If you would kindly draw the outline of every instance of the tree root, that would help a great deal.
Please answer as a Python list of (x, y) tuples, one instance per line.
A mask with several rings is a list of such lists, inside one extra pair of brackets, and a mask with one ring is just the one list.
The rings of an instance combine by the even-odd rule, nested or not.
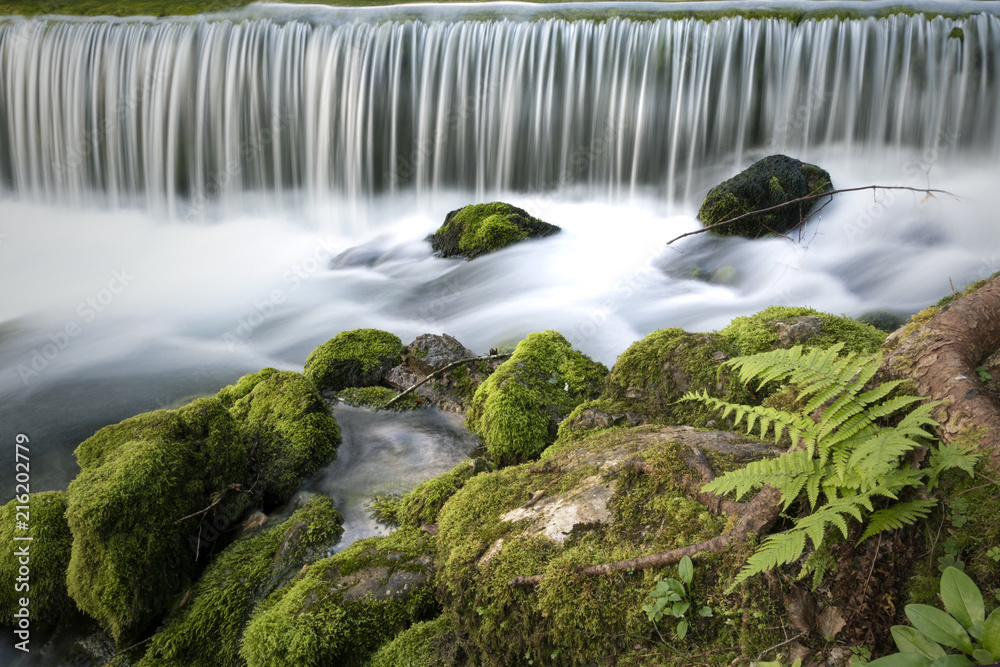
[(702, 478), (702, 484), (686, 479), (681, 482), (681, 486), (696, 500), (714, 514), (724, 513), (731, 515), (740, 515), (746, 508), (748, 503), (732, 501), (714, 493), (702, 491), (702, 486), (714, 480), (715, 475), (706, 456), (703, 451), (696, 447), (691, 447), (693, 453), (690, 457), (685, 456), (684, 461), (690, 467), (698, 471)]
[(945, 402), (933, 413), (940, 424), (936, 429), (943, 442), (966, 441), (977, 446), (990, 460), (993, 470), (1000, 470), (1000, 407), (978, 378), (977, 366), (1000, 347), (1000, 278), (992, 280), (970, 294), (955, 300), (914, 331), (897, 330), (882, 347), (888, 350), (880, 370), (885, 379), (912, 379), (916, 393)]

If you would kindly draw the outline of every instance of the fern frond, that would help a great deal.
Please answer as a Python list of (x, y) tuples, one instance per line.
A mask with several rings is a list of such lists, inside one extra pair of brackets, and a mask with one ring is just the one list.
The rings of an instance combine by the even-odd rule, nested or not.
[(803, 450), (796, 450), (771, 459), (764, 459), (752, 462), (744, 468), (727, 472), (704, 486), (702, 490), (720, 495), (735, 491), (737, 499), (742, 498), (752, 490), (760, 488), (765, 484), (769, 484), (782, 492), (783, 499), (787, 497), (786, 507), (795, 499), (808, 477), (816, 473), (816, 462)]
[(728, 593), (737, 585), (746, 579), (756, 574), (793, 562), (800, 558), (805, 549), (805, 532), (794, 530), (767, 536), (726, 591)]
[(882, 532), (899, 529), (912, 524), (926, 517), (937, 504), (937, 500), (920, 499), (911, 501), (897, 503), (890, 508), (877, 510), (871, 514), (868, 526), (862, 536), (857, 543), (858, 544), (875, 535)]
[(928, 487), (932, 488), (936, 487), (940, 474), (947, 469), (959, 469), (965, 471), (970, 477), (974, 476), (974, 469), (982, 455), (977, 450), (977, 444), (964, 445), (954, 443), (947, 445), (941, 445), (932, 451), (928, 467)]

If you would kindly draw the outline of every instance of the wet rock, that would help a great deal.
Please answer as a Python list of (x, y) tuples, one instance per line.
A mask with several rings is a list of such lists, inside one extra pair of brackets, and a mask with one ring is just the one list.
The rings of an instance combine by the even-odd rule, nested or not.
[[(705, 227), (755, 211), (775, 206), (809, 195), (832, 190), (831, 178), (828, 172), (816, 166), (782, 155), (773, 155), (758, 161), (745, 170), (711, 189), (702, 204), (697, 217)], [(734, 235), (753, 238), (775, 234), (784, 234), (797, 227), (814, 206), (816, 202), (806, 202), (799, 205), (791, 205), (768, 213), (752, 216), (738, 222), (713, 229), (713, 233), (721, 235)]]
[(434, 250), (442, 257), (464, 257), (470, 260), (524, 240), (548, 236), (559, 232), (560, 228), (532, 217), (524, 210), (502, 202), (493, 202), (466, 206), (449, 213), (441, 227), (428, 238)]
[(823, 320), (816, 316), (803, 316), (790, 318), (786, 320), (767, 322), (773, 327), (777, 333), (780, 347), (787, 348), (806, 342), (820, 336)]
[[(402, 362), (388, 371), (383, 380), (397, 391), (404, 391), (424, 380), (429, 375), (456, 361), (479, 356), (450, 335), (422, 334), (406, 347), (402, 355)], [(445, 412), (464, 412), (468, 407), (478, 387), (500, 364), (500, 360), (488, 361), (483, 360), (458, 366), (416, 389), (414, 393), (426, 402)]]

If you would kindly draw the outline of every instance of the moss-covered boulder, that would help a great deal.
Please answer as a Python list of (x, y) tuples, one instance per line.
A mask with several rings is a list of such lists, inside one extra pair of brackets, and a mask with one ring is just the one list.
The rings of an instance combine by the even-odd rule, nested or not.
[(866, 323), (843, 316), (837, 316), (805, 307), (771, 306), (753, 315), (734, 318), (729, 325), (718, 332), (725, 340), (732, 356), (748, 355), (779, 348), (786, 348), (798, 345), (805, 347), (828, 347), (838, 342), (843, 343), (846, 351), (862, 353), (872, 353), (877, 351), (885, 340), (887, 334)]
[(470, 260), (482, 255), (528, 239), (548, 236), (560, 231), (559, 227), (544, 222), (531, 216), (524, 210), (502, 202), (493, 202), (466, 206), (448, 213), (442, 226), (428, 238), (433, 249), (443, 257), (465, 257)]
[(580, 403), (599, 395), (608, 372), (606, 367), (574, 349), (562, 335), (553, 330), (531, 334), (518, 344), (514, 352), (477, 390), (466, 418), (466, 427), (477, 434), (495, 463), (502, 465), (536, 458), (555, 439), (559, 423)]
[(340, 333), (314, 350), (309, 356), (304, 367), (304, 375), (321, 390), (339, 391), (349, 387), (375, 386), (381, 384), (383, 374), (402, 362), (401, 351), (403, 347), (402, 341), (395, 334), (375, 329), (356, 329)]
[(336, 543), (342, 534), (342, 519), (328, 497), (316, 496), (284, 522), (273, 527), (249, 532), (230, 545), (207, 569), (190, 591), (189, 600), (169, 617), (164, 628), (153, 637), (143, 658), (136, 663), (136, 667), (151, 667), (163, 665), (199, 667), (207, 665), (218, 667), (239, 667), (245, 664), (238, 652), (245, 626), (257, 605), (281, 585), (286, 583), (308, 562)]
[(397, 637), (377, 651), (371, 658), (366, 667), (439, 667), (443, 665), (465, 664), (464, 656), (456, 640), (451, 620), (448, 615), (444, 614), (432, 620), (417, 623), (401, 633)]
[(275, 592), (261, 604), (247, 627), (240, 652), (248, 667), (318, 667), (324, 665), (351, 667), (364, 664), (371, 653), (413, 623), (431, 618), (439, 612), (432, 589), (434, 571), (432, 538), (415, 529), (403, 528), (387, 536), (359, 540), (340, 553), (312, 564), (291, 583)]
[[(221, 514), (238, 517), (250, 504), (249, 495), (225, 492), (230, 485), (248, 483), (250, 444), (222, 401), (208, 397), (176, 410), (148, 412), (102, 429), (79, 446), (75, 452), (81, 471), (70, 485), (67, 518), (74, 539), (67, 580), (69, 593), (80, 609), (98, 621), (119, 643), (144, 630), (197, 575), (200, 522)], [(212, 505), (217, 499), (222, 501), (200, 516), (183, 519)]]
[[(659, 577), (677, 576), (676, 567), (629, 570), (605, 576), (581, 576), (580, 568), (632, 558), (693, 544), (719, 535), (734, 526), (736, 518), (712, 514), (683, 490), (685, 483), (701, 480), (682, 460), (692, 445), (704, 450), (717, 472), (739, 467), (752, 458), (774, 455), (779, 450), (724, 433), (700, 432), (690, 427), (643, 427), (600, 432), (546, 449), (540, 462), (524, 464), (473, 477), (443, 506), (438, 518), (439, 587), (448, 602), (447, 611), (469, 654), (468, 664), (491, 666), (526, 664), (528, 660), (544, 665), (595, 665), (613, 655), (617, 664), (675, 664), (672, 659), (713, 650), (713, 664), (729, 664), (740, 649), (718, 651), (723, 647), (740, 647), (751, 656), (783, 640), (778, 621), (782, 600), (767, 592), (764, 578), (751, 579), (730, 595), (723, 594), (751, 551), (750, 545), (738, 545), (724, 554), (705, 554), (697, 559), (692, 594), (695, 604), (711, 606), (714, 613), (710, 619), (691, 614), (687, 641), (655, 645), (656, 631), (641, 608)], [(537, 587), (511, 586), (515, 576), (544, 575)], [(664, 637), (672, 636), (675, 626), (667, 617), (658, 628)]]
[[(809, 195), (832, 191), (831, 176), (823, 169), (783, 155), (773, 155), (760, 160), (735, 176), (717, 185), (709, 191), (698, 212), (698, 217), (705, 227), (755, 211), (779, 205)], [(811, 202), (790, 205), (768, 213), (752, 216), (738, 222), (713, 229), (713, 233), (721, 235), (734, 235), (753, 238), (775, 234), (783, 234), (798, 226), (815, 204)]]
[[(32, 494), (12, 500), (0, 509), (0, 539), (8, 551), (0, 561), (0, 624), (15, 624), (14, 614), (20, 610), (19, 600), (26, 597), (29, 601), (30, 622), (56, 622), (66, 613), (76, 608), (66, 591), (66, 573), (70, 559), (72, 536), (65, 517), (69, 496), (64, 490)], [(27, 576), (19, 572), (22, 558), (27, 558), (29, 572)], [(27, 530), (16, 529), (16, 524), (21, 519), (29, 525)], [(15, 541), (14, 537), (26, 537), (32, 539)]]
[(256, 473), (260, 474), (257, 492), (262, 496), (265, 506), (274, 506), (289, 499), (305, 477), (315, 473), (332, 460), (341, 441), (340, 431), (328, 407), (312, 384), (300, 373), (267, 368), (243, 377), (236, 383), (221, 390), (217, 396), (229, 410), (252, 445)]

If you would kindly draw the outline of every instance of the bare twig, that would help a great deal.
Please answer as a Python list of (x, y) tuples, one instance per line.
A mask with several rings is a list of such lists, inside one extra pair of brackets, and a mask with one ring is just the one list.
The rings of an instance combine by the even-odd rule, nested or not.
[(382, 406), (382, 409), (387, 409), (398, 402), (405, 396), (411, 393), (424, 384), (446, 372), (460, 365), (477, 361), (488, 361), (510, 357), (512, 353), (506, 353), (504, 354), (495, 354), (469, 358), (461, 359), (451, 363), (431, 373), (425, 378), (391, 399)]
[(810, 201), (837, 194), (867, 190), (903, 190), (923, 193), (930, 195), (936, 193), (958, 198), (956, 194), (943, 190), (924, 188), (917, 188), (906, 186), (890, 186), (870, 185), (860, 187), (831, 190), (827, 192), (808, 195), (773, 206), (746, 213), (733, 218), (706, 226), (700, 229), (682, 234), (668, 241), (667, 246), (685, 237), (706, 232), (713, 229), (731, 224), (751, 217), (785, 208), (794, 204)]
[(221, 502), (225, 498), (229, 491), (235, 490), (237, 491), (241, 491), (241, 485), (237, 483), (229, 484), (217, 500), (207, 507), (194, 513), (190, 514), (175, 521), (175, 525), (180, 523), (185, 520), (206, 513)]
[(757, 656), (756, 661), (758, 662), (766, 655), (776, 649), (795, 641), (807, 633), (801, 632), (800, 633), (784, 641), (774, 645), (768, 648), (763, 651)]

